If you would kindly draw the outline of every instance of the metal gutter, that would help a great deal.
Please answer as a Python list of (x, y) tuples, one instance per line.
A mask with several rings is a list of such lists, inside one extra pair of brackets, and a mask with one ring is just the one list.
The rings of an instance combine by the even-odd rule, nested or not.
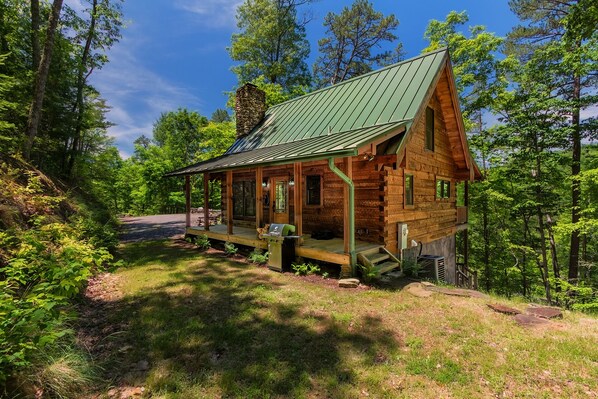
[(356, 256), (355, 245), (355, 191), (354, 182), (339, 169), (338, 169), (334, 163), (334, 158), (328, 157), (328, 163), (329, 169), (338, 176), (348, 185), (349, 189), (349, 241), (350, 263), (352, 270), (353, 275), (355, 275)]

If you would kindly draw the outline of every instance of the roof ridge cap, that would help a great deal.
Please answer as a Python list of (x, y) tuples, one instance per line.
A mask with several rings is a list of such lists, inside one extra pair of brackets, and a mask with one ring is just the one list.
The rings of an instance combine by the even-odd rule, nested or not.
[(412, 62), (420, 58), (426, 57), (436, 53), (445, 52), (449, 51), (447, 47), (444, 47), (425, 53), (420, 54), (414, 57), (389, 65), (343, 81), (336, 84), (324, 87), (313, 91), (292, 99), (283, 102), (275, 105), (269, 108), (266, 113), (277, 108), (315, 94), (321, 92), (336, 88), (346, 83), (361, 79), (367, 76), (378, 73), (385, 70), (393, 68), (408, 62)]

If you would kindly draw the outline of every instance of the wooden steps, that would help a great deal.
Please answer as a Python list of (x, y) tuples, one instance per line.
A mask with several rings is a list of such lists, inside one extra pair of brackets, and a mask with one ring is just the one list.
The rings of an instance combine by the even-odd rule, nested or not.
[(357, 253), (357, 258), (359, 263), (369, 268), (374, 268), (376, 271), (378, 276), (401, 267), (400, 261), (390, 252), (385, 247), (382, 246), (370, 249), (363, 251)]

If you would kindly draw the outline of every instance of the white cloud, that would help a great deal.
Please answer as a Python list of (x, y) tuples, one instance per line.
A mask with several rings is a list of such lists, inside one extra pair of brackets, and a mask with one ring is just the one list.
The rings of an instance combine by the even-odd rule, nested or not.
[(582, 120), (585, 119), (592, 117), (598, 117), (598, 105), (593, 105), (589, 107), (580, 111), (580, 116)]
[(65, 0), (64, 3), (66, 5), (73, 9), (78, 14), (80, 14), (88, 8), (88, 6), (84, 4), (82, 0)]
[(134, 54), (140, 43), (130, 39), (125, 39), (112, 48), (109, 55), (110, 61), (105, 67), (92, 75), (92, 83), (107, 101), (111, 108), (107, 115), (107, 119), (116, 125), (109, 128), (108, 133), (115, 138), (115, 143), (124, 155), (133, 152), (133, 141), (142, 134), (151, 137), (152, 133), (152, 125), (162, 112), (174, 110), (180, 107), (200, 108), (201, 100), (187, 89), (172, 83), (146, 67), (142, 63)]
[(208, 26), (217, 27), (224, 26), (229, 27), (235, 25), (235, 16), (237, 7), (242, 3), (242, 1), (236, 0), (175, 0), (174, 4), (176, 8), (195, 14), (200, 18), (199, 22)]

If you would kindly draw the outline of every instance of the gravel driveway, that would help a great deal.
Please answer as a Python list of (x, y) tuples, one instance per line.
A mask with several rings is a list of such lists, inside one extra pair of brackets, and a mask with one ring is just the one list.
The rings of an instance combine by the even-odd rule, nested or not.
[(149, 240), (157, 240), (169, 238), (177, 235), (181, 235), (185, 233), (185, 214), (170, 214), (168, 215), (158, 215), (134, 217), (127, 217), (121, 218), (122, 225), (122, 229), (120, 238), (122, 242), (129, 242)]

